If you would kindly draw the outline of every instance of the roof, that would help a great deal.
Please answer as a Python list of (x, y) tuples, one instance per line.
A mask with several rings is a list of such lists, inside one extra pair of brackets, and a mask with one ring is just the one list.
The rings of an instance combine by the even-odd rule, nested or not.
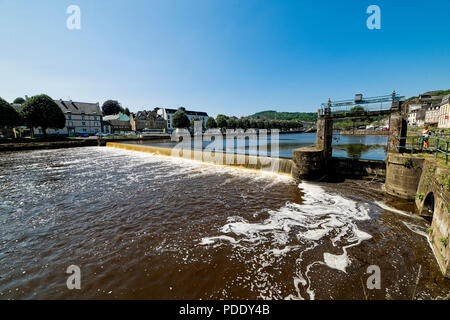
[(117, 120), (118, 121), (124, 121), (128, 122), (130, 121), (130, 117), (127, 115), (122, 113), (118, 113), (120, 114), (104, 116), (103, 119), (105, 121)]
[(87, 103), (83, 102), (67, 101), (61, 99), (59, 100), (54, 100), (63, 112), (63, 113), (82, 114), (93, 114), (102, 115), (102, 113), (100, 109), (99, 103)]
[[(188, 115), (195, 116), (207, 116), (209, 115), (205, 112), (197, 111), (193, 111), (185, 110), (184, 108), (184, 112)], [(169, 113), (174, 113), (179, 110), (177, 109), (173, 109), (165, 108), (166, 112)]]
[(163, 120), (160, 115), (157, 114), (156, 111), (149, 111), (143, 110), (145, 111), (139, 111), (135, 114), (133, 114), (134, 119), (137, 120), (148, 120), (151, 118), (157, 120)]
[(20, 112), (22, 109), (23, 105), (21, 104), (14, 104), (14, 103), (10, 105), (18, 112)]

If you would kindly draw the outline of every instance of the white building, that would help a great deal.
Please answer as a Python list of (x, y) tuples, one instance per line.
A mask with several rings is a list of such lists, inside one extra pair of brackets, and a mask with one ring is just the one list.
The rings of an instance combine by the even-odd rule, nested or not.
[(437, 126), (439, 121), (440, 111), (440, 105), (432, 105), (428, 107), (427, 107), (425, 115), (425, 124), (432, 126)]
[[(173, 118), (173, 116), (178, 109), (159, 108), (158, 110), (157, 108), (157, 114), (159, 115), (166, 121), (167, 125), (167, 129), (174, 129), (172, 122)], [(188, 117), (190, 121), (195, 117), (199, 118), (202, 122), (204, 127), (205, 125), (206, 127), (206, 121), (207, 121), (209, 117), (207, 113), (206, 112), (194, 111), (189, 111), (184, 108), (179, 108), (181, 109), (185, 112)]]
[(440, 106), (440, 111), (439, 115), (438, 128), (450, 128), (450, 94), (443, 97), (442, 102)]
[(426, 109), (425, 108), (421, 108), (419, 109), (415, 109), (413, 110), (408, 113), (408, 126), (417, 127), (419, 127), (424, 126), (425, 122)]
[(417, 110), (410, 110), (408, 114), (408, 126), (414, 126), (416, 123)]

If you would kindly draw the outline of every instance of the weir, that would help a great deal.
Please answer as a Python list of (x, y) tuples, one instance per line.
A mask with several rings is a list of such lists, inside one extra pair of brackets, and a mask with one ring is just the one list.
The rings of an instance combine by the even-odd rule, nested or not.
[(107, 142), (105, 146), (127, 150), (143, 152), (161, 155), (163, 156), (174, 157), (218, 165), (222, 165), (246, 169), (288, 175), (290, 176), (292, 171), (292, 159), (276, 158), (239, 154), (235, 154), (220, 152), (213, 152), (200, 150), (167, 148), (154, 146), (128, 144), (124, 143), (115, 143)]

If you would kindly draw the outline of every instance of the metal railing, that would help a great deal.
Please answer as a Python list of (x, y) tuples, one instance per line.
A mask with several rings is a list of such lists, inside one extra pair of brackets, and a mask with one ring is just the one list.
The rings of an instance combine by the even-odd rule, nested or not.
[(340, 115), (346, 117), (360, 116), (365, 117), (375, 113), (376, 112), (386, 112), (392, 109), (393, 102), (397, 101), (401, 101), (406, 97), (398, 95), (395, 91), (392, 94), (388, 95), (372, 97), (363, 97), (361, 94), (358, 99), (354, 99), (334, 101), (329, 100), (325, 103), (322, 103), (320, 111), (321, 115)]
[(428, 146), (425, 146), (425, 142), (423, 136), (410, 136), (406, 137), (402, 137), (398, 140), (405, 140), (405, 147), (401, 147), (407, 151), (410, 151), (411, 154), (417, 152), (421, 152), (425, 151), (430, 153), (434, 153), (436, 160), (442, 154), (445, 158), (446, 164), (448, 164), (449, 158), (449, 148), (450, 140), (445, 139), (438, 136), (433, 136), (428, 138)]

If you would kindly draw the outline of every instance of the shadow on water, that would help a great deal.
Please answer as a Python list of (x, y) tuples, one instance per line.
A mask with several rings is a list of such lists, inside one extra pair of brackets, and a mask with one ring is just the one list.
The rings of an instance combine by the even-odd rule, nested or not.
[[(364, 155), (371, 153), (377, 158), (381, 157), (386, 154), (387, 149), (386, 145), (381, 145), (375, 144), (377, 145), (354, 144), (347, 144), (345, 145), (341, 145), (333, 146), (333, 151), (336, 153), (345, 152), (346, 156), (350, 158), (359, 159), (364, 158)], [(376, 160), (382, 160), (381, 158)]]

